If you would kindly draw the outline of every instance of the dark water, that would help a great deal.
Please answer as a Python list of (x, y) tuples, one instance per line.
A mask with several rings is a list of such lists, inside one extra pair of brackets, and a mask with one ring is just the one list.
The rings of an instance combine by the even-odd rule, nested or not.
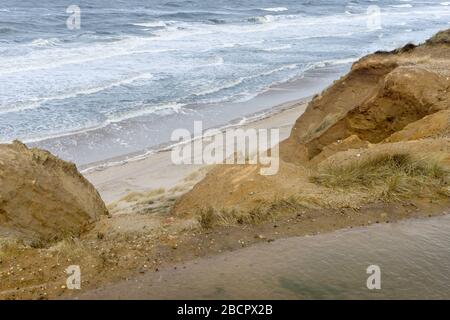
[[(350, 62), (367, 53), (381, 49), (392, 49), (410, 41), (423, 41), (438, 30), (449, 26), (450, 6), (441, 1), (286, 0), (272, 1), (217, 1), (195, 0), (191, 1), (143, 0), (112, 1), (0, 0), (0, 142), (10, 141), (16, 138), (45, 147), (65, 158), (83, 164), (143, 149), (163, 142), (174, 128), (187, 125), (194, 118), (207, 119), (217, 126), (265, 109), (266, 105), (246, 108), (244, 104), (271, 86), (294, 79), (328, 76), (332, 73), (334, 79), (347, 70)], [(69, 14), (65, 9), (76, 3), (81, 9), (80, 29), (71, 30), (65, 25)], [(368, 8), (373, 5), (379, 6), (381, 14), (379, 28), (369, 24)], [(316, 92), (329, 83), (327, 79), (317, 84)]]
[[(317, 236), (292, 238), (276, 241), (272, 243), (257, 245), (215, 257), (196, 260), (176, 269), (164, 270), (157, 273), (152, 272), (134, 279), (93, 291), (81, 296), (86, 298), (175, 299), (450, 299), (450, 215), (422, 220), (413, 220), (341, 231)], [(367, 268), (371, 265), (379, 266), (381, 273), (381, 290), (369, 290), (366, 285), (368, 275)]]

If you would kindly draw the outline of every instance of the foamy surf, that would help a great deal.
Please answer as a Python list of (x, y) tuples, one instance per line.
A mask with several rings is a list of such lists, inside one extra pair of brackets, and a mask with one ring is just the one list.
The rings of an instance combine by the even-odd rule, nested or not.
[[(0, 13), (2, 41), (0, 52), (0, 135), (3, 142), (17, 138), (40, 145), (67, 159), (80, 160), (78, 154), (88, 154), (80, 161), (88, 161), (90, 148), (104, 148), (107, 153), (126, 153), (141, 149), (167, 139), (160, 131), (196, 117), (213, 117), (214, 125), (223, 125), (232, 119), (245, 117), (258, 111), (261, 106), (243, 106), (275, 85), (306, 77), (308, 72), (320, 74), (320, 70), (345, 68), (358, 57), (376, 50), (391, 50), (411, 41), (422, 41), (443, 26), (448, 26), (450, 15), (446, 2), (429, 3), (389, 1), (377, 2), (383, 13), (383, 29), (367, 30), (367, 1), (353, 1), (348, 4), (332, 0), (325, 6), (289, 0), (281, 3), (266, 2), (258, 6), (241, 4), (238, 8), (232, 0), (216, 3), (200, 4), (195, 0), (188, 5), (167, 6), (156, 0), (151, 8), (141, 8), (135, 0), (127, 1), (127, 12), (117, 3), (109, 4), (107, 11), (99, 0), (91, 6), (89, 19), (84, 19), (80, 31), (68, 31), (64, 22), (55, 25), (55, 17), (62, 17), (50, 0), (42, 0), (41, 5), (47, 12), (38, 18), (27, 13), (26, 3), (22, 9), (5, 7)], [(121, 11), (120, 23), (109, 17)], [(78, 135), (83, 135), (83, 143), (77, 144)], [(422, 21), (421, 30), (417, 30), (417, 19)], [(402, 4), (410, 7), (391, 8)]]
[(274, 7), (270, 8), (262, 8), (261, 10), (272, 12), (281, 12), (288, 11), (288, 8), (284, 7)]

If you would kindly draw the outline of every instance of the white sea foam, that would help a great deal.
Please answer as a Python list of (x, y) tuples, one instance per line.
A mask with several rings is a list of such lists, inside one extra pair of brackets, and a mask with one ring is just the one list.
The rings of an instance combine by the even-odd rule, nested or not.
[[(351, 16), (343, 12), (327, 15), (325, 25), (323, 16), (300, 14), (286, 14), (273, 8), (264, 8), (268, 15), (261, 11), (261, 17), (250, 18), (251, 24), (240, 14), (225, 24), (212, 23), (208, 20), (170, 21), (163, 20), (163, 15), (133, 24), (139, 28), (139, 34), (115, 35), (123, 38), (113, 42), (97, 42), (97, 36), (85, 36), (54, 44), (43, 36), (33, 42), (7, 47), (0, 60), (0, 80), (2, 95), (0, 113), (36, 108), (46, 102), (75, 98), (58, 110), (58, 104), (48, 104), (56, 110), (42, 109), (42, 132), (69, 130), (73, 127), (92, 126), (95, 121), (103, 122), (102, 115), (106, 115), (105, 125), (152, 113), (159, 114), (183, 112), (183, 108), (166, 106), (171, 103), (205, 103), (253, 97), (274, 83), (301, 75), (305, 68), (318, 68), (339, 64), (351, 63), (354, 59), (332, 59), (333, 57), (346, 56), (393, 45), (404, 40), (388, 28), (401, 23), (410, 29), (419, 19), (424, 19), (424, 34), (436, 26), (446, 11), (443, 7), (448, 2), (437, 2), (432, 7), (418, 6), (413, 10), (384, 10), (383, 22), (386, 30), (384, 38), (380, 40), (366, 37), (366, 12), (359, 13), (358, 7), (349, 11)], [(91, 100), (92, 114), (85, 108), (83, 95), (90, 95), (115, 86), (113, 81), (121, 81), (124, 70), (137, 73), (145, 71), (166, 80), (158, 93), (150, 86), (148, 91), (136, 87), (136, 101), (123, 90), (112, 90), (111, 101), (122, 99), (128, 103), (120, 105)], [(10, 118), (12, 123), (3, 128), (6, 137), (14, 136), (15, 132), (11, 127), (17, 123), (21, 126), (28, 126), (23, 116), (19, 121), (14, 113)], [(40, 127), (30, 122), (30, 137), (39, 135)], [(261, 71), (261, 63), (275, 63), (273, 69)], [(304, 55), (308, 61), (324, 57), (321, 61), (305, 66)], [(154, 101), (155, 105), (135, 105), (144, 101)], [(61, 114), (61, 124), (51, 117)], [(358, 45), (365, 41), (367, 45), (364, 50)], [(60, 111), (65, 108), (69, 111), (67, 116)], [(80, 117), (73, 111), (80, 107)], [(94, 119), (91, 124), (80, 119)], [(25, 132), (28, 127), (21, 127), (18, 132)], [(17, 51), (21, 53), (15, 56), (9, 54)], [(132, 19), (127, 26), (133, 25)]]
[[(144, 26), (167, 26), (160, 30), (151, 31), (156, 37), (148, 37), (130, 36), (112, 43), (94, 44), (88, 44), (78, 47), (65, 47), (60, 46), (46, 50), (41, 50), (18, 57), (10, 58), (4, 58), (0, 60), (0, 74), (6, 74), (63, 67), (67, 65), (80, 64), (135, 54), (155, 54), (184, 49), (179, 47), (180, 43), (185, 49), (191, 49), (193, 45), (199, 46), (196, 50), (214, 49), (214, 42), (220, 43), (222, 39), (231, 39), (236, 36), (235, 43), (244, 42), (248, 39), (243, 39), (244, 34), (258, 32), (271, 32), (279, 29), (290, 33), (294, 31), (287, 28), (296, 28), (304, 33), (303, 39), (323, 34), (323, 30), (313, 33), (310, 29), (319, 24), (323, 20), (319, 17), (307, 17), (300, 15), (283, 15), (275, 16), (267, 15), (265, 16), (248, 18), (256, 24), (242, 25), (237, 24), (223, 25), (213, 25), (205, 23), (195, 22), (165, 21), (151, 21), (136, 24)], [(330, 31), (331, 36), (349, 24), (358, 25), (365, 25), (366, 18), (365, 14), (353, 14), (350, 18), (342, 13), (327, 17), (328, 26), (338, 26)], [(177, 43), (175, 41), (184, 38), (191, 40), (191, 42)], [(429, 13), (423, 11), (424, 15)], [(365, 29), (360, 28), (361, 32)]]
[(262, 8), (261, 10), (272, 12), (279, 12), (288, 11), (288, 8), (284, 7), (274, 7), (270, 8)]
[(151, 28), (154, 27), (166, 27), (166, 26), (171, 23), (167, 21), (153, 21), (149, 22), (139, 23), (135, 23), (132, 25), (138, 26)]
[(261, 24), (270, 23), (274, 21), (274, 16), (270, 15), (266, 15), (264, 16), (259, 16), (253, 17), (246, 19), (250, 22), (252, 22)]
[(298, 68), (298, 64), (291, 64), (276, 68), (266, 71), (255, 74), (255, 75), (240, 77), (234, 80), (229, 81), (222, 85), (207, 89), (193, 94), (195, 96), (199, 97), (208, 95), (213, 94), (219, 92), (223, 90), (230, 89), (238, 86), (244, 82), (253, 79), (257, 78), (271, 75), (275, 73), (284, 71), (285, 70), (290, 70)]
[(36, 98), (31, 99), (12, 106), (10, 105), (0, 106), (0, 114), (4, 114), (13, 112), (17, 112), (27, 110), (34, 109), (39, 107), (46, 102), (58, 100), (63, 100), (77, 97), (85, 95), (89, 95), (101, 92), (118, 86), (127, 85), (131, 84), (137, 81), (144, 80), (148, 80), (152, 78), (152, 74), (146, 73), (111, 82), (107, 84), (99, 86), (88, 88), (84, 88), (77, 91), (72, 92), (48, 97)]
[(152, 114), (163, 114), (167, 115), (182, 112), (182, 108), (185, 104), (173, 103), (166, 103), (168, 104), (142, 106), (142, 109), (122, 115), (112, 115), (102, 123), (89, 127), (83, 128), (78, 130), (74, 130), (66, 132), (58, 132), (35, 136), (34, 138), (22, 139), (23, 143), (33, 143), (45, 140), (64, 137), (71, 136), (78, 134), (92, 132), (106, 127), (112, 124), (122, 122), (126, 120), (135, 118), (141, 116)]
[[(122, 56), (147, 53), (148, 54), (164, 53), (165, 52), (175, 51), (177, 49), (159, 49), (137, 50), (128, 50), (125, 43), (122, 48), (117, 49), (119, 50), (109, 49), (105, 46), (100, 46), (98, 49), (94, 48), (88, 48), (84, 54), (81, 49), (74, 50), (75, 52), (71, 52), (72, 49), (64, 50), (60, 49), (56, 49), (53, 51), (45, 52), (45, 50), (41, 51), (40, 54), (34, 57), (14, 63), (13, 59), (3, 59), (0, 63), (0, 75), (6, 75), (14, 73), (24, 73), (38, 70), (53, 69), (69, 65), (75, 65)], [(62, 60), (61, 57), (68, 57)]]
[(129, 112), (122, 114), (116, 114), (109, 116), (108, 120), (103, 125), (108, 125), (114, 123), (119, 123), (131, 119), (151, 114), (167, 115), (177, 113), (184, 113), (183, 108), (186, 104), (179, 103), (175, 102), (170, 103), (155, 105), (143, 105), (136, 110), (131, 112)]
[(390, 7), (397, 8), (411, 8), (414, 6), (410, 4), (400, 4), (398, 5), (390, 5)]
[(264, 51), (278, 51), (288, 49), (290, 49), (292, 46), (288, 44), (287, 45), (283, 45), (267, 48), (261, 49)]
[(53, 46), (57, 45), (60, 41), (60, 40), (56, 38), (42, 39), (44, 38), (40, 38), (33, 40), (31, 43), (31, 45), (40, 47), (49, 46)]

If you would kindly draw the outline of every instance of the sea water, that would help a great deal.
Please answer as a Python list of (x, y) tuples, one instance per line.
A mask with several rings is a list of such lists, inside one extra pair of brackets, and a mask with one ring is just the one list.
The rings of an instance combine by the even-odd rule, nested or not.
[[(195, 120), (204, 120), (205, 128), (225, 125), (268, 110), (276, 104), (308, 96), (318, 92), (349, 69), (351, 62), (366, 54), (378, 50), (390, 50), (410, 42), (422, 42), (439, 30), (450, 27), (450, 3), (440, 1), (372, 0), (323, 0), (319, 1), (295, 0), (205, 1), (136, 0), (114, 1), (0, 0), (0, 143), (19, 139), (31, 145), (46, 148), (63, 158), (82, 165), (143, 150), (147, 151), (169, 140), (174, 128), (189, 128)], [(68, 23), (73, 12), (66, 9), (75, 4), (80, 9), (79, 26), (70, 27)]]

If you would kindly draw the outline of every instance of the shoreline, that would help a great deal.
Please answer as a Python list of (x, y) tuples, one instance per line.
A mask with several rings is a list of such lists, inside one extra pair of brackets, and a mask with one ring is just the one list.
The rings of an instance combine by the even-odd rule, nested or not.
[[(102, 198), (107, 204), (118, 200), (129, 193), (134, 192), (144, 192), (153, 189), (163, 188), (168, 189), (173, 188), (182, 183), (185, 178), (207, 165), (175, 165), (171, 163), (170, 158), (171, 145), (163, 147), (158, 151), (143, 154), (131, 155), (110, 159), (110, 162), (81, 170), (81, 173), (96, 187)], [(261, 116), (255, 116), (255, 120), (240, 124), (229, 124), (219, 129), (221, 131), (233, 127), (238, 127), (243, 129), (252, 128), (280, 128), (280, 142), (288, 137), (293, 125), (297, 119), (304, 111), (311, 98), (312, 97), (306, 97), (275, 106)]]
[[(238, 106), (252, 110), (260, 104), (265, 106), (261, 109), (258, 107), (256, 111), (250, 113), (233, 119), (230, 119), (223, 123), (206, 127), (205, 130), (214, 129), (222, 131), (228, 128), (239, 127), (249, 127), (256, 122), (262, 121), (291, 108), (298, 103), (309, 103), (313, 96), (321, 92), (333, 82), (345, 73), (357, 59), (352, 59), (351, 62), (340, 64), (325, 66), (319, 69), (306, 71), (304, 75), (278, 83), (273, 84), (255, 95), (254, 97), (247, 101), (235, 103)], [(82, 174), (88, 174), (94, 171), (100, 171), (111, 166), (119, 166), (129, 162), (138, 161), (156, 153), (164, 152), (169, 150), (179, 143), (166, 140), (156, 145), (143, 148), (139, 150), (79, 165), (78, 168)], [(224, 103), (221, 105), (215, 107), (225, 109), (235, 104)]]
[[(144, 149), (134, 152), (82, 165), (81, 164), (78, 168), (82, 174), (89, 174), (96, 171), (101, 171), (111, 167), (124, 165), (130, 162), (143, 160), (148, 157), (154, 154), (171, 151), (172, 148), (180, 144), (179, 142), (168, 141), (150, 148), (150, 150)], [(309, 96), (307, 97), (293, 100), (278, 104), (265, 110), (247, 116), (243, 118), (233, 120), (223, 125), (204, 129), (207, 130), (218, 130), (222, 132), (229, 128), (243, 128), (250, 127), (255, 123), (266, 120), (278, 114), (289, 110), (300, 104), (309, 103), (313, 96)], [(203, 135), (200, 137), (195, 137), (188, 141), (181, 143), (182, 144), (191, 142), (205, 136)], [(270, 88), (270, 90), (277, 90), (276, 88)]]
[(98, 167), (109, 166), (108, 162), (120, 162), (129, 158), (145, 156), (151, 153), (155, 153), (170, 146), (170, 133), (174, 130), (180, 128), (192, 129), (194, 121), (202, 121), (205, 129), (213, 128), (218, 129), (268, 117), (278, 108), (293, 101), (305, 99), (320, 92), (349, 70), (351, 62), (342, 64), (332, 64), (306, 71), (303, 75), (271, 84), (266, 88), (257, 92), (248, 100), (244, 100), (191, 104), (187, 105), (173, 113), (155, 118), (151, 113), (135, 117), (116, 123), (112, 123), (102, 128), (76, 133), (69, 133), (58, 138), (50, 138), (26, 144), (30, 147), (36, 147), (47, 150), (64, 160), (75, 163), (81, 171), (91, 171)]

